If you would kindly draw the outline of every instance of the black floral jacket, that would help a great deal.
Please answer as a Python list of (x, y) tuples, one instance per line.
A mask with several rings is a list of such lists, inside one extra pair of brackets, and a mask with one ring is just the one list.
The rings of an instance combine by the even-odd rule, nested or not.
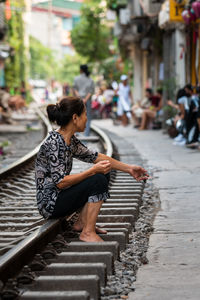
[(64, 138), (59, 132), (55, 131), (51, 131), (47, 138), (41, 146), (36, 158), (35, 169), (36, 191), (37, 204), (40, 214), (45, 218), (49, 218), (52, 214), (54, 210), (55, 205), (60, 189), (56, 186), (65, 176), (70, 174), (72, 168), (73, 158), (76, 158), (85, 162), (92, 163), (97, 159), (98, 153), (89, 149), (84, 145), (74, 136), (72, 136), (70, 145), (68, 146), (65, 142)]

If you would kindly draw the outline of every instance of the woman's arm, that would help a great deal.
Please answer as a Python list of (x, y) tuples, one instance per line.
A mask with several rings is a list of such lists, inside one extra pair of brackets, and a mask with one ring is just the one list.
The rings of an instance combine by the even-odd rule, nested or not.
[(158, 106), (153, 108), (153, 112), (154, 111), (158, 112), (162, 107), (162, 98), (159, 102)]
[(168, 105), (178, 110), (179, 110), (179, 106), (177, 104), (173, 103), (173, 101), (172, 100), (168, 100), (167, 103)]
[(114, 159), (108, 156), (101, 153), (99, 153), (97, 158), (94, 163), (96, 164), (89, 169), (85, 171), (78, 174), (74, 174), (65, 176), (60, 183), (56, 184), (59, 189), (63, 189), (65, 188), (79, 183), (85, 179), (89, 177), (98, 173), (106, 174), (110, 172), (111, 169), (119, 170), (128, 173), (132, 176), (137, 180), (139, 181), (148, 179), (149, 176), (144, 168), (141, 167), (136, 165), (129, 165)]
[(129, 92), (129, 96), (131, 100), (131, 103), (133, 106), (134, 102), (133, 96), (131, 91), (131, 89)]
[(90, 98), (92, 94), (90, 93), (89, 92), (83, 100), (84, 103), (86, 104), (86, 103)]
[(104, 160), (97, 163), (89, 169), (83, 172), (77, 174), (67, 175), (62, 179), (62, 181), (57, 184), (57, 186), (59, 189), (63, 189), (68, 187), (79, 183), (85, 179), (89, 177), (98, 173), (106, 174), (110, 172), (111, 168), (111, 165), (109, 161), (108, 160)]
[(106, 160), (110, 162), (111, 168), (112, 169), (119, 170), (128, 173), (132, 176), (137, 180), (139, 181), (148, 179), (149, 175), (148, 175), (146, 170), (140, 166), (134, 165), (129, 165), (114, 159), (108, 156), (101, 153), (99, 153), (97, 158), (95, 162), (93, 163), (97, 163), (101, 161), (105, 161)]
[(181, 119), (184, 119), (185, 115), (185, 108), (183, 104), (181, 104), (183, 103), (179, 104), (179, 109), (181, 113)]
[(80, 96), (78, 92), (75, 88), (72, 89), (73, 95), (73, 96), (77, 97), (81, 97)]

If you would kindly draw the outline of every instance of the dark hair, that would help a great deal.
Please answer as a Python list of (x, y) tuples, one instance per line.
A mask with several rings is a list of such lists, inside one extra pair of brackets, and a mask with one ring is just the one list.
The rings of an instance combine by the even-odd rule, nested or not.
[(184, 88), (186, 88), (190, 90), (191, 91), (193, 91), (193, 86), (190, 84), (186, 84)]
[(71, 120), (74, 114), (76, 114), (79, 116), (84, 112), (85, 106), (81, 98), (68, 96), (69, 97), (64, 97), (56, 104), (49, 104), (47, 107), (47, 111), (48, 117), (51, 122), (55, 122), (60, 126), (66, 126)]
[(146, 88), (146, 90), (144, 90), (150, 94), (152, 94), (153, 93), (151, 88)]
[(186, 89), (179, 89), (176, 96), (176, 100), (178, 101), (178, 99), (182, 97), (187, 96), (187, 94), (185, 90)]
[(88, 71), (88, 66), (85, 64), (81, 65), (80, 66), (80, 70), (84, 73), (86, 73), (84, 74), (88, 77), (90, 74), (89, 69)]
[(158, 88), (157, 91), (158, 94), (162, 95), (163, 93), (163, 92), (162, 88)]

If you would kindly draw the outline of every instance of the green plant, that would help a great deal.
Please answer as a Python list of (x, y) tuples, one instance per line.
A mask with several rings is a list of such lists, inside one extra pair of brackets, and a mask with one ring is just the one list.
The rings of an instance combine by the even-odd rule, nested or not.
[(175, 117), (176, 113), (177, 115), (177, 110), (174, 108), (168, 105), (167, 105), (163, 107), (164, 114), (166, 119), (172, 118)]
[(26, 93), (26, 104), (31, 104), (29, 103), (33, 102), (34, 99), (33, 98), (30, 91), (28, 90)]
[(8, 26), (7, 41), (13, 49), (13, 55), (9, 57), (6, 61), (5, 66), (5, 73), (6, 85), (10, 88), (20, 87), (22, 82), (26, 82), (26, 70), (27, 60), (25, 52), (24, 37), (24, 24), (22, 14), (24, 7), (24, 1), (22, 0), (19, 1), (15, 0), (10, 1), (11, 6), (17, 8), (14, 10), (12, 10), (12, 14), (11, 18), (8, 22)]
[(162, 84), (161, 82), (161, 87), (165, 93), (167, 99), (174, 99), (175, 97), (177, 84), (176, 86), (176, 79), (175, 77), (171, 77), (171, 78), (163, 80)]
[(57, 67), (58, 63), (57, 63), (52, 50), (47, 47), (44, 46), (40, 41), (35, 38), (31, 36), (30, 39), (30, 77), (33, 79), (50, 79), (56, 75), (55, 72), (57, 71)]
[(77, 54), (73, 55), (67, 55), (63, 58), (59, 64), (58, 69), (57, 75), (57, 79), (62, 83), (67, 83), (71, 85), (73, 83), (74, 79), (75, 76), (79, 75), (80, 71), (80, 65), (86, 63), (86, 59)]
[(124, 74), (128, 74), (132, 73), (133, 69), (133, 62), (130, 60), (129, 59), (123, 60), (121, 69), (118, 65), (118, 60), (120, 60), (120, 56), (119, 55), (115, 55), (111, 57), (102, 61), (99, 65), (98, 63), (97, 69), (99, 74), (103, 75), (104, 79), (108, 82), (113, 81), (120, 81), (120, 77), (124, 72)]
[(127, 0), (107, 0), (106, 3), (107, 1), (107, 6), (109, 9), (116, 10), (121, 8), (125, 8), (127, 6), (128, 2)]
[(94, 62), (101, 61), (109, 57), (110, 53), (108, 45), (109, 45), (109, 41), (111, 37), (110, 30), (105, 24), (105, 7), (102, 7), (97, 0), (91, 0), (93, 1), (88, 1), (82, 6), (81, 13), (81, 17), (80, 21), (74, 28), (71, 33), (72, 42), (76, 50), (81, 56), (86, 57), (88, 62)]
[(12, 144), (9, 140), (5, 140), (5, 141), (0, 142), (0, 159), (4, 157), (6, 154), (10, 145)]

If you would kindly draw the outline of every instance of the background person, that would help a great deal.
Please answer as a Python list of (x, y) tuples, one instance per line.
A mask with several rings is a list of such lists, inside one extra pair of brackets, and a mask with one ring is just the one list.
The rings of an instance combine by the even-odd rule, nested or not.
[(186, 116), (186, 136), (187, 140), (186, 142), (187, 146), (192, 147), (198, 143), (199, 132), (198, 121), (197, 123), (198, 116), (199, 104), (199, 100), (198, 96), (194, 93), (194, 89), (192, 85), (191, 84), (187, 84), (184, 88), (188, 96), (189, 111), (188, 112)]
[(113, 98), (115, 94), (114, 90), (113, 89), (111, 84), (106, 84), (105, 88), (103, 92), (103, 96), (104, 102), (102, 106), (100, 111), (102, 119), (103, 118), (108, 118), (110, 115), (112, 110)]
[(82, 98), (84, 103), (86, 104), (87, 114), (87, 121), (86, 128), (85, 133), (84, 131), (85, 136), (89, 136), (90, 132), (91, 114), (91, 97), (94, 92), (94, 81), (89, 77), (90, 73), (87, 65), (80, 65), (80, 72), (81, 74), (79, 76), (75, 77), (74, 82), (73, 88), (75, 96)]
[(124, 126), (128, 125), (128, 119), (131, 119), (132, 116), (131, 111), (131, 102), (133, 102), (133, 99), (130, 87), (128, 83), (128, 78), (125, 74), (120, 77), (121, 82), (119, 85), (118, 94), (119, 96), (117, 104), (117, 114), (120, 118)]
[(25, 82), (23, 80), (21, 83), (20, 91), (20, 95), (21, 95), (23, 99), (26, 99), (27, 94)]
[(152, 95), (150, 98), (151, 104), (149, 108), (144, 110), (142, 114), (141, 126), (140, 124), (139, 130), (142, 130), (147, 129), (150, 123), (151, 122), (156, 119), (156, 118), (159, 114), (161, 110), (162, 106), (162, 90), (160, 89), (158, 89), (156, 95)]
[(142, 100), (137, 102), (137, 103), (133, 105), (132, 110), (132, 114), (135, 125), (134, 127), (137, 128), (141, 125), (140, 124), (143, 112), (145, 111), (143, 110), (149, 108), (151, 104), (151, 99), (150, 101), (152, 94), (153, 96), (152, 89), (148, 88), (146, 88), (145, 92), (145, 96)]
[(62, 90), (63, 96), (68, 96), (70, 93), (70, 87), (68, 83), (64, 83), (62, 87)]
[(178, 134), (174, 139), (174, 144), (181, 145), (185, 145), (186, 141), (186, 136), (185, 138), (186, 132), (186, 117), (189, 111), (189, 106), (188, 95), (185, 90), (184, 88), (180, 89), (179, 89), (176, 96), (176, 103), (172, 103), (174, 102), (172, 100), (168, 100), (167, 103), (170, 106), (176, 109), (177, 111), (177, 113), (173, 119), (173, 125), (176, 129), (178, 133)]
[[(147, 171), (139, 166), (126, 164), (105, 155), (89, 149), (84, 145), (74, 136), (75, 132), (81, 132), (85, 129), (87, 118), (84, 102), (79, 97), (63, 97), (58, 104), (52, 104), (48, 105), (47, 110), (49, 121), (56, 122), (59, 128), (50, 132), (48, 137), (43, 143), (38, 153), (35, 166), (36, 190), (37, 203), (40, 214), (45, 218), (55, 218), (64, 217), (80, 209), (81, 211), (78, 219), (74, 226), (74, 230), (81, 231), (80, 240), (88, 242), (100, 242), (104, 241), (96, 233), (107, 233), (96, 227), (96, 221), (101, 207), (103, 203), (108, 197), (108, 188), (109, 178), (108, 174), (112, 168), (118, 170), (128, 173), (138, 180), (144, 180), (148, 178)], [(95, 163), (92, 167), (85, 171), (75, 174), (70, 174), (72, 167), (73, 157), (86, 162)]]
[(10, 124), (12, 123), (11, 116), (11, 110), (9, 104), (10, 99), (11, 97), (9, 93), (2, 89), (0, 89), (0, 122)]

